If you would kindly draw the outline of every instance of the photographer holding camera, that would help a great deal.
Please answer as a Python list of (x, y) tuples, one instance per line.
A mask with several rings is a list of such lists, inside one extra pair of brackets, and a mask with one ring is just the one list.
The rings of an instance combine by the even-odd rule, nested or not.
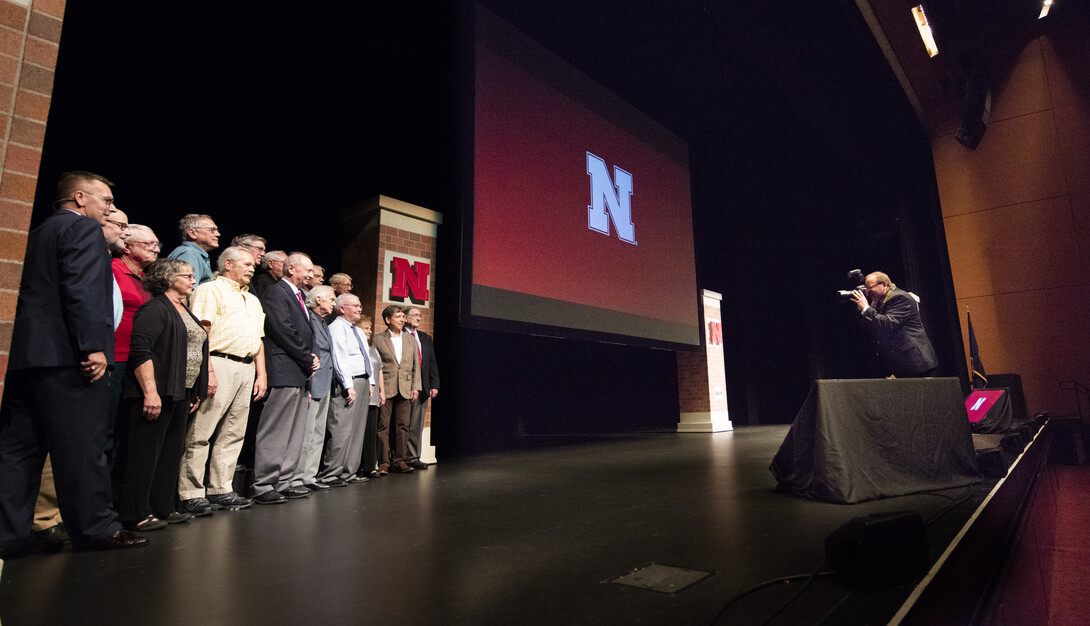
[(935, 376), (939, 367), (935, 351), (927, 336), (919, 312), (918, 300), (913, 294), (897, 288), (884, 272), (874, 272), (866, 276), (863, 288), (852, 291), (851, 299), (857, 306), (862, 316), (863, 324), (874, 341), (882, 376), (899, 378)]

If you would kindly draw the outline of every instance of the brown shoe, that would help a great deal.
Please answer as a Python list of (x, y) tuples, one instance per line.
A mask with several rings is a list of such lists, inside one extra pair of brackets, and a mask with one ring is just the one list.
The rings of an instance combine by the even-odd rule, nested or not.
[(399, 461), (393, 465), (393, 471), (401, 473), (408, 473), (414, 471), (414, 468), (410, 466), (404, 461)]
[(385, 476), (389, 474), (390, 465), (386, 463), (384, 463), (379, 465), (378, 470), (378, 474), (381, 476)]

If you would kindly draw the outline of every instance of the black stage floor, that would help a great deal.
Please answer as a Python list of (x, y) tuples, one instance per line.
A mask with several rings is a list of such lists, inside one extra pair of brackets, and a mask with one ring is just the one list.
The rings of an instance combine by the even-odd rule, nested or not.
[[(846, 505), (813, 502), (777, 492), (768, 466), (789, 427), (765, 425), (716, 434), (667, 434), (622, 438), (440, 463), (430, 469), (335, 489), (281, 505), (226, 512), (147, 534), (152, 543), (145, 549), (33, 556), (5, 562), (0, 577), (0, 621), (9, 626), (28, 624), (268, 624), (327, 623), (372, 624), (711, 624), (728, 600), (762, 581), (813, 572), (824, 560), (824, 537), (853, 517), (892, 511), (919, 511), (925, 519), (965, 498), (927, 528), (933, 563), (995, 484)], [(868, 593), (835, 576), (820, 577), (770, 623), (886, 623), (912, 591), (912, 584)], [(682, 591), (667, 594), (608, 582), (652, 563), (715, 573)], [(745, 596), (722, 613), (720, 623), (760, 625), (803, 587), (795, 583), (776, 585)]]

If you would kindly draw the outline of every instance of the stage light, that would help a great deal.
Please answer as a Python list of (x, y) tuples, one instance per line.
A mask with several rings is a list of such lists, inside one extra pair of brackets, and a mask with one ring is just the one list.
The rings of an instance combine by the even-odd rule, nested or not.
[(1052, 0), (1043, 0), (1041, 11), (1037, 19), (1042, 19), (1048, 15), (1053, 2)]
[(930, 57), (936, 56), (939, 51), (932, 32), (931, 27), (922, 4), (912, 8), (912, 13), (918, 28), (921, 38)]

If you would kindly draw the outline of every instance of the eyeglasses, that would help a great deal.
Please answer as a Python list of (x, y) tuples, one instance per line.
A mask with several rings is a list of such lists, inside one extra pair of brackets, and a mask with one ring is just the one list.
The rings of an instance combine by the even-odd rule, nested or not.
[(104, 202), (107, 206), (111, 206), (114, 201), (114, 197), (108, 197), (93, 193), (88, 191), (82, 190), (78, 190), (74, 193), (82, 193), (90, 195), (97, 197)]
[(161, 250), (161, 244), (157, 241), (152, 242), (150, 241), (136, 241), (130, 239), (128, 243), (138, 243), (144, 246), (149, 250)]
[(114, 220), (107, 219), (106, 221), (116, 226), (123, 231), (130, 230), (130, 224)]
[[(253, 250), (264, 253), (265, 251), (266, 253), (266, 248), (262, 246), (261, 247), (251, 244), (240, 244), (242, 245)], [(218, 231), (214, 231), (212, 232), (216, 232)]]
[(212, 234), (216, 234), (216, 235), (220, 234), (219, 228), (215, 227), (198, 226), (193, 228), (195, 230), (208, 230)]
[(191, 273), (186, 273), (184, 274), (178, 274), (175, 276), (182, 278), (187, 278), (191, 280), (195, 280), (195, 275)]

